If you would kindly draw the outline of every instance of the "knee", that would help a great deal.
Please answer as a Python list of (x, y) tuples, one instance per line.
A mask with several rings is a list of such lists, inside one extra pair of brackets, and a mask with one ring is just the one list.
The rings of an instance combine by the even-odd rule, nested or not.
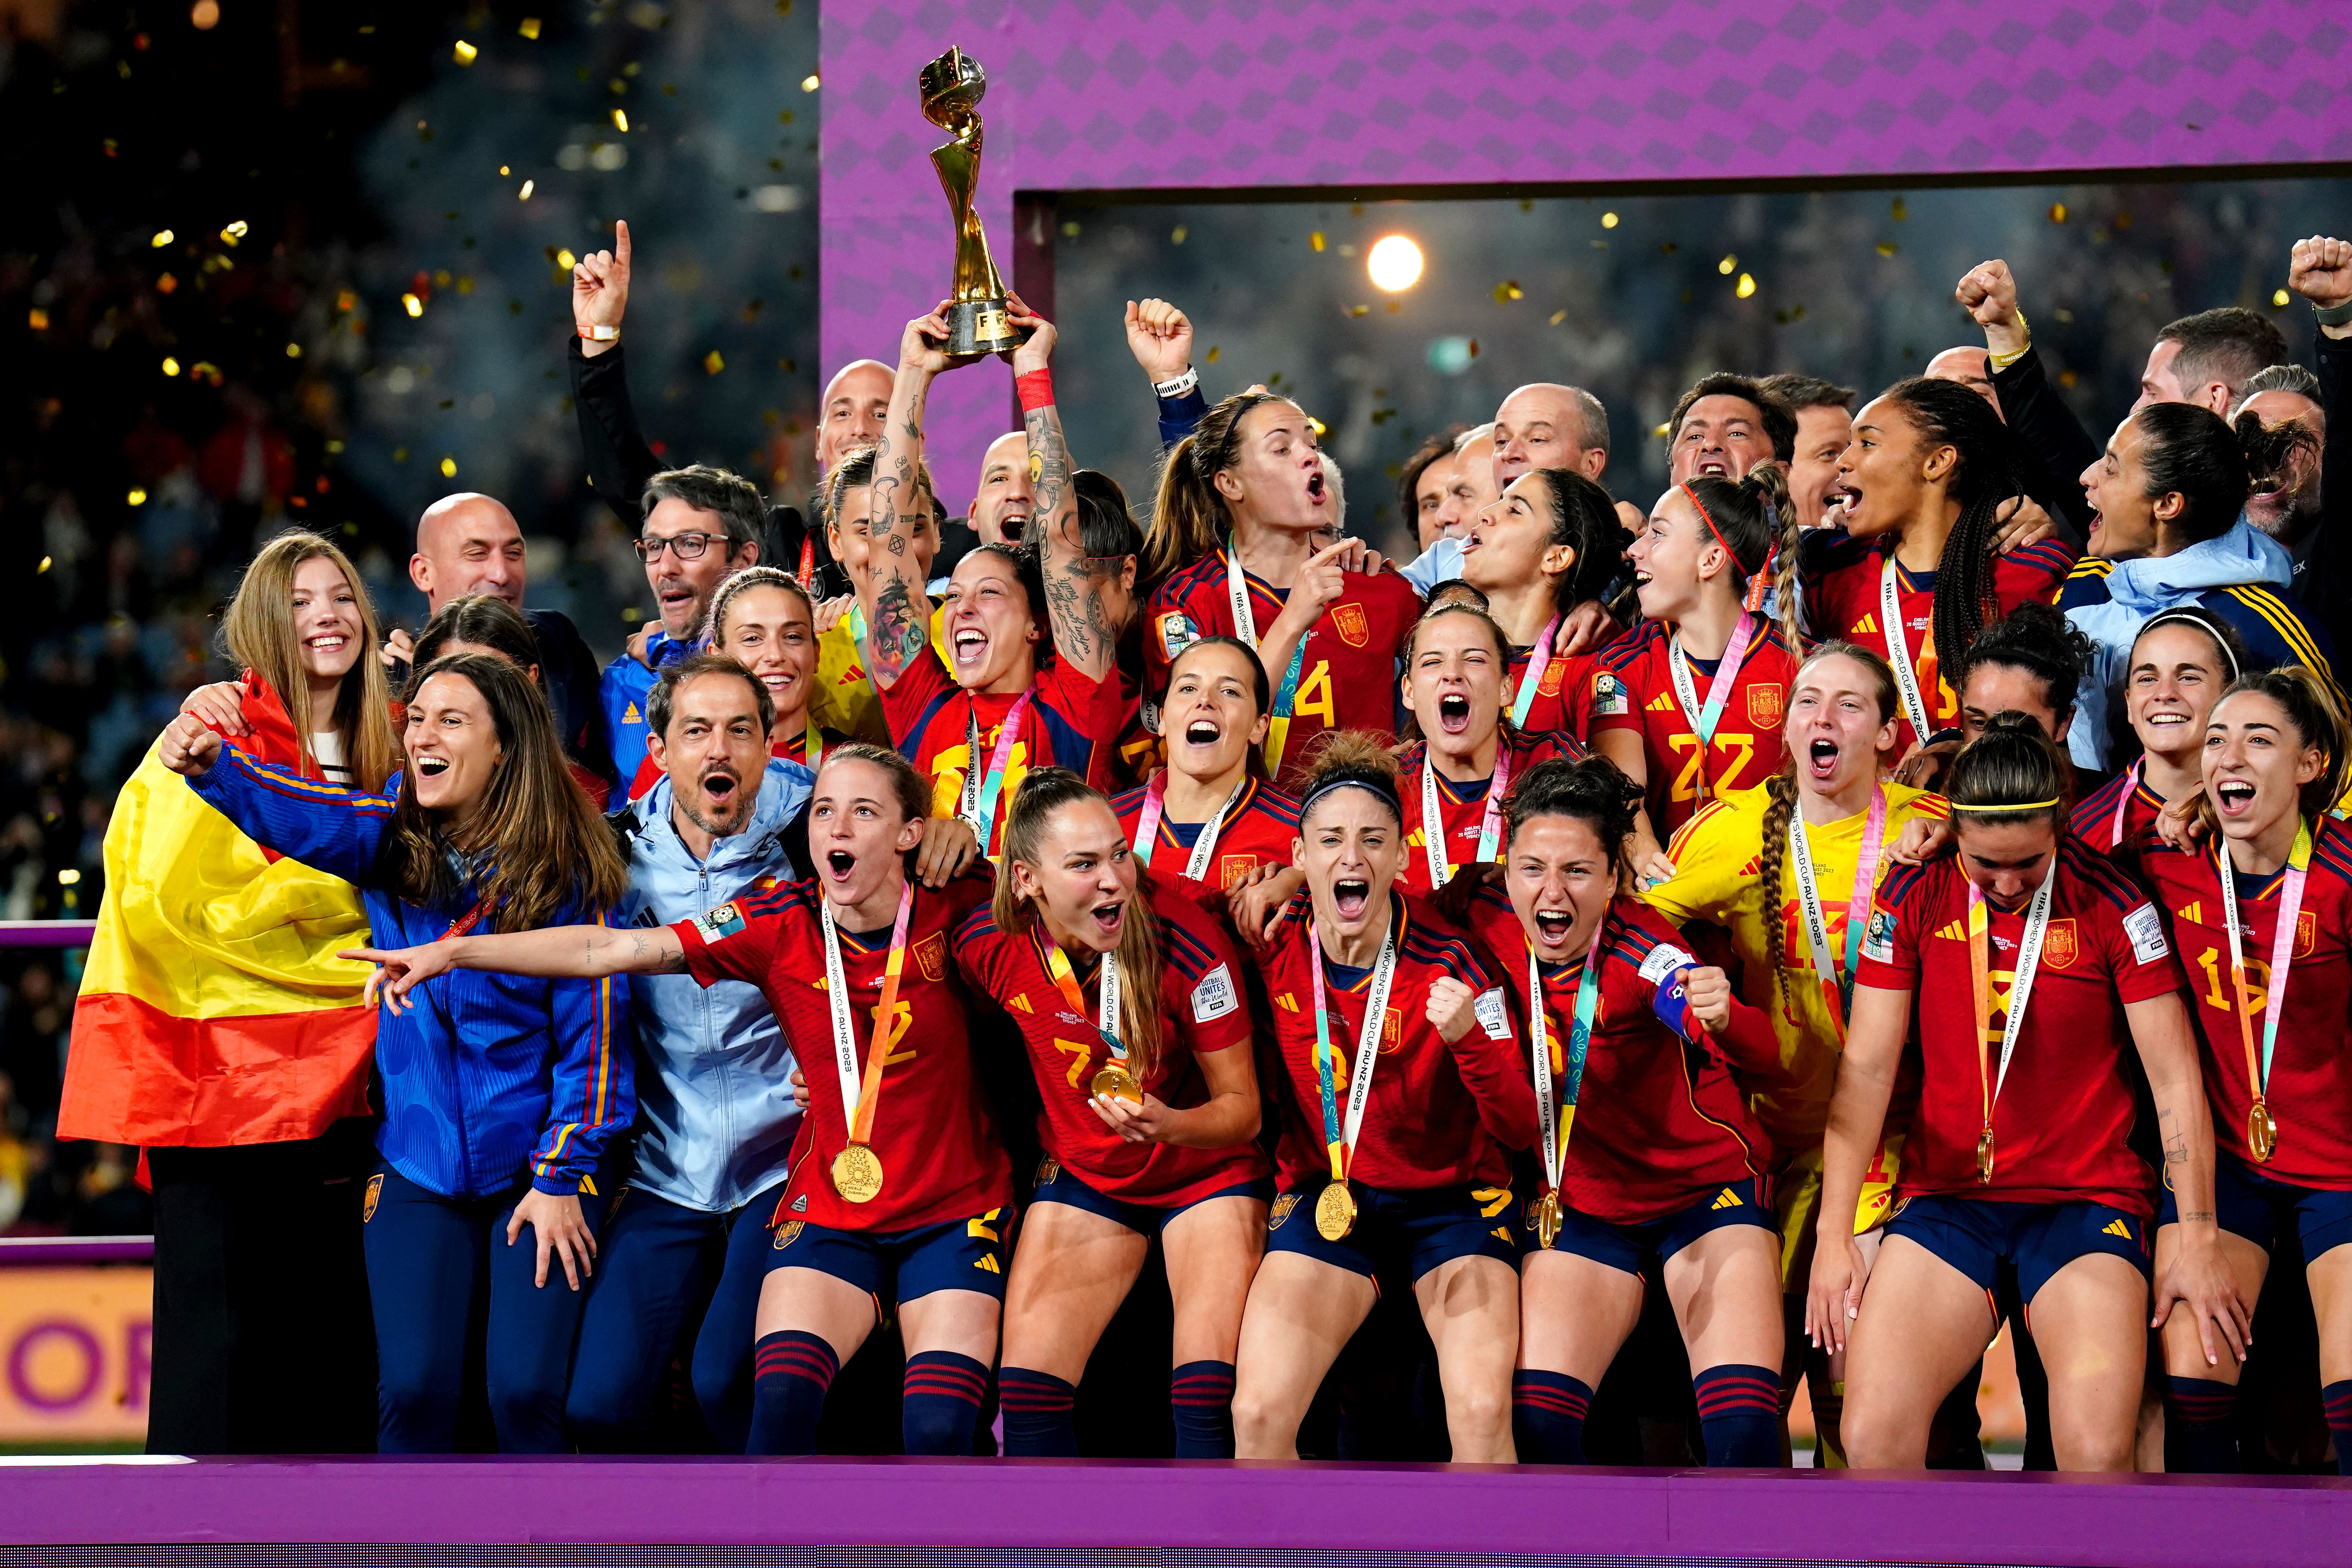
[(1454, 1417), (1466, 1432), (1486, 1433), (1507, 1430), (1513, 1414), (1507, 1384), (1497, 1385), (1482, 1380), (1478, 1384), (1465, 1390), (1452, 1400)]
[(926, 1401), (909, 1405), (903, 1415), (903, 1445), (908, 1455), (949, 1456), (969, 1451), (971, 1442), (971, 1423), (958, 1420), (952, 1413), (926, 1407), (933, 1402)]
[(486, 1393), (493, 1420), (501, 1433), (544, 1425), (559, 1424), (566, 1413), (566, 1391), (562, 1382), (547, 1383), (532, 1378), (500, 1378), (494, 1376), (488, 1383)]
[[(621, 1379), (599, 1375), (584, 1363), (563, 1398), (563, 1413), (566, 1425), (575, 1434), (584, 1452), (613, 1451), (613, 1441), (637, 1426), (642, 1413)], [(530, 1397), (531, 1409), (540, 1409), (541, 1395), (534, 1391)]]
[(1838, 1420), (1839, 1436), (1851, 1468), (1917, 1468), (1925, 1462), (1923, 1436), (1916, 1430), (1917, 1423), (1902, 1420), (1879, 1400), (1870, 1397), (1867, 1390), (1849, 1390)]
[(1237, 1386), (1232, 1401), (1231, 1411), (1237, 1456), (1244, 1458), (1282, 1457), (1290, 1453), (1296, 1445), (1297, 1432), (1295, 1421), (1288, 1431), (1282, 1431), (1283, 1415), (1269, 1404), (1264, 1391), (1244, 1384)]

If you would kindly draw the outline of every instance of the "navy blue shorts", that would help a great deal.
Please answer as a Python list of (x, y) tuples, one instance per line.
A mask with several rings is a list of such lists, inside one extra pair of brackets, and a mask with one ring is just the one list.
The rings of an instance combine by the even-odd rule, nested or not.
[(993, 1208), (972, 1219), (893, 1232), (854, 1232), (790, 1218), (774, 1228), (766, 1268), (807, 1268), (835, 1277), (875, 1297), (878, 1303), (903, 1303), (941, 1289), (972, 1289), (1002, 1301), (1005, 1293), (1004, 1210)]
[[(2267, 1252), (2273, 1249), (2280, 1228), (2291, 1216), (2306, 1261), (2315, 1260), (2334, 1247), (2352, 1242), (2352, 1193), (2307, 1188), (2279, 1182), (2263, 1173), (2259, 1168), (2225, 1151), (2217, 1157), (2215, 1180), (2216, 1216), (2221, 1228), (2248, 1239)], [(2168, 1175), (2161, 1196), (2158, 1225), (2178, 1223), (2178, 1205)]]
[(1392, 1192), (1355, 1184), (1358, 1214), (1350, 1234), (1336, 1242), (1325, 1240), (1315, 1226), (1316, 1202), (1327, 1183), (1277, 1195), (1269, 1213), (1267, 1252), (1295, 1252), (1378, 1280), (1382, 1271), (1402, 1265), (1406, 1278), (1415, 1280), (1444, 1264), (1461, 1257), (1484, 1256), (1509, 1264), (1516, 1260), (1511, 1230), (1518, 1205), (1509, 1186), (1455, 1185), (1424, 1190)]
[(1275, 1186), (1271, 1177), (1252, 1178), (1210, 1193), (1187, 1203), (1162, 1209), (1109, 1196), (1095, 1189), (1049, 1154), (1040, 1160), (1032, 1201), (1059, 1204), (1105, 1217), (1148, 1238), (1156, 1237), (1170, 1220), (1199, 1204), (1229, 1197), (1251, 1197), (1262, 1203), (1272, 1203)]
[(2116, 1208), (2087, 1201), (2048, 1204), (2000, 1202), (1943, 1194), (1922, 1194), (1904, 1201), (1885, 1226), (1888, 1236), (1905, 1236), (1958, 1270), (1989, 1293), (1994, 1290), (1998, 1262), (2006, 1258), (2016, 1266), (2020, 1299), (2027, 1307), (2053, 1275), (2076, 1258), (2103, 1252), (2127, 1260), (2145, 1276), (2152, 1276), (2147, 1222)]
[[(1659, 1265), (1707, 1233), (1732, 1226), (1752, 1226), (1779, 1234), (1779, 1219), (1758, 1176), (1721, 1187), (1683, 1209), (1655, 1220), (1626, 1224), (1604, 1221), (1563, 1206), (1561, 1226), (1551, 1250), (1578, 1255), (1636, 1277), (1646, 1275), (1653, 1261)], [(1521, 1261), (1544, 1250), (1537, 1228), (1537, 1204), (1529, 1202), (1517, 1239)]]

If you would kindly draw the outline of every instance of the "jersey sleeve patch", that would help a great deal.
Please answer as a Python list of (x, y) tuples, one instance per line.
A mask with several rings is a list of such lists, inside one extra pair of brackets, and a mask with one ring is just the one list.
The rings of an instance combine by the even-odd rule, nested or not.
[(1896, 911), (1881, 907), (1874, 909), (1865, 929), (1862, 943), (1862, 952), (1865, 957), (1881, 963), (1893, 963), (1897, 917)]
[(747, 922), (738, 904), (731, 900), (716, 907), (695, 918), (692, 923), (706, 943), (715, 943), (747, 930)]
[(1474, 1016), (1489, 1038), (1499, 1041), (1508, 1041), (1512, 1037), (1507, 1011), (1499, 987), (1492, 987), (1477, 995), (1474, 1002)]
[(2122, 916), (2122, 925), (2131, 942), (2135, 959), (2139, 963), (2149, 963), (2166, 957), (2169, 951), (2158, 911), (2151, 904), (2143, 904)]
[(1159, 616), (1157, 627), (1164, 656), (1171, 660), (1186, 647), (1199, 639), (1199, 631), (1188, 615), (1181, 611), (1171, 611)]
[(1626, 715), (1630, 710), (1630, 696), (1627, 687), (1618, 676), (1606, 670), (1596, 673), (1593, 691), (1592, 710), (1593, 716), (1614, 717)]
[(1691, 953), (1670, 942), (1659, 942), (1640, 963), (1638, 972), (1642, 979), (1654, 986), (1659, 984), (1678, 969), (1696, 966), (1697, 960)]
[(1236, 1011), (1240, 1005), (1237, 991), (1226, 964), (1221, 962), (1193, 987), (1191, 1002), (1193, 1021), (1198, 1024), (1204, 1024)]

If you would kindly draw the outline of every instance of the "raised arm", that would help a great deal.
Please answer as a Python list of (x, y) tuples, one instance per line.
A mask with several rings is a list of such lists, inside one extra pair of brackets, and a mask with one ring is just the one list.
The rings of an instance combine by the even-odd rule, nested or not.
[(1154, 388), (1162, 451), (1171, 448), (1193, 431), (1209, 408), (1192, 367), (1193, 328), (1182, 311), (1169, 301), (1150, 298), (1126, 303), (1125, 324), (1129, 346)]
[[(2352, 527), (2352, 407), (2345, 395), (2346, 381), (2352, 376), (2352, 319), (2336, 323), (2321, 320), (2314, 338), (2314, 366), (2320, 383), (2319, 400), (2326, 432), (2322, 449), (2320, 541), (2312, 569), (2320, 579), (2301, 593), (2305, 603), (2324, 617), (2338, 648), (2352, 645), (2352, 540), (2345, 536)], [(2291, 252), (2289, 287), (2320, 310), (2339, 311), (2352, 305), (2352, 242), (2315, 235), (2296, 242)]]
[(682, 942), (671, 927), (616, 928), (599, 923), (544, 928), (529, 931), (460, 936), (402, 950), (362, 948), (342, 951), (338, 956), (378, 964), (380, 972), (369, 981), (370, 1002), (379, 997), (397, 1013), (415, 1005), (410, 994), (417, 985), (457, 968), (541, 978), (595, 980), (616, 974), (685, 973), (687, 966)]
[(930, 504), (921, 483), (924, 412), (930, 381), (951, 365), (943, 345), (949, 335), (944, 300), (930, 315), (910, 321), (905, 329), (891, 398), (876, 449), (870, 506), (868, 570), (859, 589), (860, 605), (870, 630), (871, 675), (879, 689), (888, 689), (928, 645), (932, 607), (926, 586), (909, 553), (911, 534)]
[(640, 524), (640, 500), (646, 483), (662, 466), (641, 432), (626, 381), (626, 368), (619, 334), (628, 299), (632, 268), (631, 236), (626, 221), (618, 221), (612, 250), (585, 254), (573, 268), (572, 295), (576, 331), (567, 354), (577, 420), (591, 484), (633, 533)]
[(1825, 1135), (1821, 1206), (1815, 1258), (1806, 1309), (1806, 1331), (1812, 1343), (1833, 1353), (1844, 1348), (1868, 1273), (1853, 1236), (1853, 1221), (1867, 1169), (1877, 1150), (1911, 1016), (1913, 991), (1856, 985), (1847, 1038), (1839, 1058)]
[(1032, 333), (1011, 355), (1023, 415), (1034, 497), (1034, 514), (1041, 527), (1041, 567), (1055, 654), (1076, 670), (1097, 682), (1109, 679), (1116, 667), (1118, 630), (1109, 624), (1103, 602), (1105, 577), (1121, 571), (1118, 561), (1097, 562), (1088, 556), (1078, 521), (1071, 462), (1051, 383), (1049, 362), (1057, 336), (1054, 325), (1033, 313), (1016, 298), (1010, 301), (1013, 322)]
[(1984, 331), (1990, 374), (2001, 414), (2021, 444), (2056, 485), (2053, 500), (2078, 538), (2087, 530), (2091, 511), (2073, 479), (2104, 449), (2049, 383), (2018, 301), (2015, 279), (2004, 260), (1991, 259), (1968, 271), (1956, 286), (1955, 298)]
[(158, 749), (164, 765), (186, 777), (193, 790), (256, 843), (328, 875), (360, 884), (371, 870), (394, 811), (394, 800), (306, 779), (284, 768), (257, 762), (243, 752), (228, 746), (194, 713), (176, 716), (159, 739)]

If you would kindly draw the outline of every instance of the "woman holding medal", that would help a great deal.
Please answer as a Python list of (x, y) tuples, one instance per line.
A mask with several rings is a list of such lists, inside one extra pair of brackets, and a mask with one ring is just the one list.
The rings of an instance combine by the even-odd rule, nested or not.
[(1190, 894), (1205, 906), (1223, 910), (1226, 891), (1265, 868), (1286, 867), (1297, 832), (1297, 802), (1265, 780), (1258, 755), (1268, 726), (1268, 679), (1256, 654), (1236, 638), (1214, 635), (1191, 643), (1171, 661), (1160, 720), (1167, 764), (1147, 786), (1118, 795), (1112, 802), (1138, 861), (1152, 871), (1159, 886)]
[(1583, 1464), (1583, 1417), (1594, 1390), (1641, 1317), (1648, 1278), (1663, 1285), (1686, 1343), (1708, 1465), (1756, 1467), (1778, 1464), (1779, 1262), (1769, 1190), (1769, 1143), (1746, 1104), (1733, 1068), (1777, 1075), (1781, 1054), (1768, 1015), (1738, 1000), (1722, 969), (1699, 966), (1662, 917), (1617, 888), (1639, 792), (1611, 763), (1597, 759), (1539, 763), (1512, 791), (1504, 874), (1474, 896), (1469, 922), (1529, 1024), (1543, 1179), (1520, 1236), (1520, 1348), (1512, 1396), (1519, 1458), (1534, 1462)]
[(1509, 657), (1502, 683), (1512, 725), (1523, 736), (1566, 734), (1580, 742), (1586, 738), (1593, 655), (1556, 653), (1565, 618), (1578, 604), (1599, 598), (1622, 561), (1624, 535), (1609, 493), (1594, 480), (1568, 468), (1533, 470), (1516, 479), (1496, 503), (1475, 515), (1462, 541), (1462, 578), (1486, 595), (1488, 609), (1508, 640)]
[[(2149, 841), (2141, 858), (2189, 973), (2218, 1152), (2214, 1205), (2203, 1214), (2195, 1194), (2168, 1186), (2160, 1200), (2155, 1255), (2161, 1268), (2210, 1220), (2219, 1219), (2221, 1253), (2249, 1310), (2262, 1291), (2274, 1246), (2291, 1227), (2299, 1242), (2318, 1328), (2321, 1392), (2341, 1474), (2352, 1474), (2352, 828), (2328, 810), (2343, 793), (2351, 737), (2336, 691), (2305, 667), (2286, 667), (2238, 679), (2211, 710), (2204, 729), (2203, 792), (2196, 808), (2209, 836), (2192, 848)], [(2234, 1409), (2242, 1346), (2219, 1346), (2188, 1313), (2176, 1309), (2163, 1325), (2168, 1438), (2180, 1468), (2209, 1473), (2239, 1470)], [(2135, 671), (2146, 655), (2147, 633), (2132, 655)]]
[(1400, 773), (1416, 795), (1417, 824), (1406, 837), (1407, 859), (1400, 878), (1410, 890), (1425, 895), (1446, 886), (1458, 868), (1499, 861), (1504, 809), (1510, 781), (1547, 756), (1583, 756), (1583, 745), (1565, 731), (1530, 740), (1503, 722), (1502, 698), (1510, 645), (1491, 616), (1468, 605), (1452, 603), (1424, 614), (1407, 640), (1401, 690), (1420, 735), (1399, 750)]
[(1123, 828), (1103, 797), (1066, 769), (1033, 771), (1008, 813), (993, 906), (956, 932), (955, 959), (974, 988), (1003, 1004), (1026, 1047), (1042, 1099), (1038, 1135), (1047, 1153), (1024, 1220), (1009, 1283), (1000, 1389), (1008, 1456), (1075, 1457), (1074, 1394), (1094, 1348), (1141, 1270), (1155, 1236), (1164, 1247), (1174, 1314), (1171, 1393), (1179, 1458), (1231, 1458), (1234, 1349), (1250, 1280), (1257, 1266), (1271, 1190), (1267, 1163), (1255, 1141), (1261, 1114), (1239, 959), (1220, 925), (1186, 897), (1145, 898)]
[(1279, 917), (1262, 966), (1277, 1050), (1299, 1111), (1283, 1131), (1279, 1184), (1262, 1262), (1243, 1319), (1234, 1405), (1236, 1448), (1241, 1458), (1295, 1458), (1297, 1428), (1326, 1373), (1375, 1305), (1381, 1272), (1400, 1267), (1408, 1278), (1437, 1352), (1454, 1460), (1511, 1463), (1510, 1374), (1519, 1331), (1513, 1232), (1516, 1212), (1505, 1148), (1525, 1148), (1536, 1136), (1534, 1108), (1506, 1001), (1463, 934), (1400, 890), (1405, 819), (1393, 756), (1377, 737), (1349, 732), (1325, 743), (1308, 773), (1295, 856), (1307, 884)]
[[(1826, 1133), (1821, 1211), (1806, 1325), (1815, 1345), (1848, 1352), (1842, 1433), (1854, 1468), (1918, 1468), (1926, 1455), (1931, 1415), (1999, 1328), (1991, 1295), (2001, 1263), (2011, 1263), (2049, 1381), (2053, 1441), (2059, 1469), (2131, 1469), (2148, 1323), (2147, 1227), (2153, 1176), (2127, 1143), (2135, 1106), (2124, 1046), (2136, 1046), (2153, 1094), (2168, 1181), (2194, 1215), (2156, 1289), (2157, 1323), (2179, 1301), (2210, 1343), (2242, 1344), (2247, 1316), (2220, 1251), (2211, 1218), (2212, 1133), (2174, 962), (2157, 910), (2137, 881), (2062, 830), (2071, 773), (2062, 752), (2029, 716), (2002, 712), (1952, 763), (1949, 796), (1958, 829), (1955, 857), (1888, 873), (1867, 930)], [(1907, 1037), (1917, 1038), (1922, 1082), (1885, 1243), (1866, 1260), (1851, 1228)], [(1926, 1004), (1926, 997), (1971, 998), (1972, 1007)]]
[[(1948, 813), (1941, 797), (1892, 783), (1880, 767), (1900, 711), (1894, 677), (1879, 655), (1857, 645), (1833, 641), (1816, 649), (1799, 667), (1792, 683), (1781, 767), (1761, 788), (1725, 793), (1701, 808), (1672, 841), (1675, 875), (1645, 892), (1652, 909), (1679, 928), (1696, 919), (1726, 929), (1738, 962), (1743, 998), (1769, 1016), (1780, 1049), (1776, 1080), (1748, 1083), (1748, 1103), (1773, 1144), (1788, 1390), (1801, 1372), (1810, 1373), (1811, 1403), (1825, 1455), (1839, 1456), (1838, 1413), (1843, 1359), (1815, 1354), (1805, 1367), (1804, 1304), (1822, 1191), (1822, 1141), (1861, 948), (1877, 884), (1893, 866), (1888, 852), (1909, 822), (1941, 823)], [(1886, 1131), (1866, 1176), (1853, 1229), (1866, 1255), (1874, 1253), (1888, 1213), (1904, 1137), (1896, 1126)]]
[(734, 979), (761, 986), (791, 1040), (831, 1042), (831, 1073), (808, 1058), (808, 1105), (772, 1226), (776, 1233), (758, 1306), (751, 1454), (812, 1454), (827, 1389), (891, 1304), (908, 1345), (901, 1426), (908, 1454), (969, 1455), (997, 1338), (1003, 1284), (1002, 1236), (1012, 1194), (1009, 1167), (974, 1077), (967, 1031), (969, 999), (948, 955), (953, 931), (989, 895), (987, 880), (960, 878), (939, 894), (918, 889), (908, 865), (922, 840), (929, 787), (896, 752), (847, 742), (829, 751), (810, 798), (809, 833), (815, 879), (738, 898), (690, 921), (648, 929), (572, 928), (454, 941), (373, 956), (392, 975), (386, 993), (395, 1002), (425, 979), (452, 968), (589, 978), (625, 973), (689, 973), (705, 984)]
[(2202, 791), (2208, 719), (2222, 693), (2241, 675), (2244, 652), (2233, 628), (2208, 611), (2191, 606), (2165, 610), (2143, 621), (2126, 660), (2123, 696), (2125, 714), (2143, 751), (2125, 770), (2074, 807), (2071, 827), (2076, 837), (2137, 871), (2141, 852), (2171, 802), (2192, 803)]
[[(1780, 468), (1765, 463), (1738, 483), (1706, 475), (1666, 490), (1630, 550), (1644, 620), (1602, 650), (1592, 683), (1590, 742), (1644, 792), (1631, 865), (1644, 881), (1672, 876), (1674, 868), (1658, 846), (1717, 793), (1760, 784), (1780, 768), (1786, 700), (1800, 645), (1792, 625), (1798, 526)], [(1777, 587), (1780, 619), (1769, 622), (1760, 613), (1767, 590)]]

